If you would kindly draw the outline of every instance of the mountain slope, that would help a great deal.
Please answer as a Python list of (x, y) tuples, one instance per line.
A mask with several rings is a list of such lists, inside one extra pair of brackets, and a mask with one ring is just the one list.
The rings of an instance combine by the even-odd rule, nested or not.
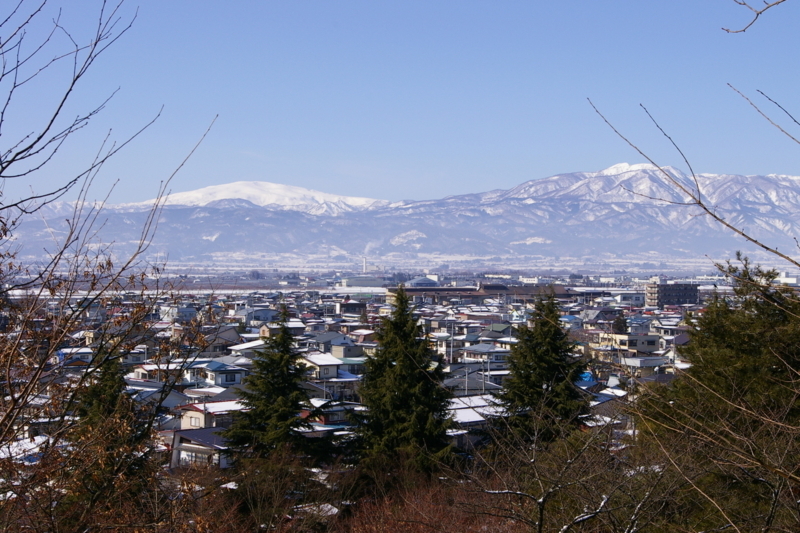
[[(230, 201), (244, 200), (257, 206), (270, 208), (302, 211), (312, 214), (338, 214), (350, 211), (371, 208), (390, 204), (386, 201), (359, 197), (350, 197), (326, 193), (295, 186), (256, 181), (239, 181), (231, 183), (206, 187), (192, 191), (170, 194), (165, 200), (165, 205), (175, 205), (191, 207), (231, 205)], [(144, 202), (115, 206), (119, 209), (146, 209), (153, 205), (155, 199)]]
[[(731, 256), (739, 249), (747, 250), (745, 243), (695, 207), (686, 206), (684, 195), (653, 166), (620, 164), (598, 172), (579, 172), (532, 180), (510, 189), (447, 197), (437, 200), (395, 202), (338, 196), (295, 187), (257, 182), (240, 182), (171, 195), (161, 215), (158, 232), (150, 250), (177, 260), (207, 261), (272, 253), (321, 256), (344, 254), (355, 256), (395, 257), (399, 254), (447, 254), (457, 256), (505, 256), (589, 257), (605, 254), (628, 257), (668, 254), (675, 257)], [(699, 187), (710, 206), (732, 223), (768, 243), (784, 247), (794, 246), (793, 238), (800, 235), (800, 177), (698, 174), (696, 183), (677, 169), (666, 167), (666, 171), (687, 188)], [(122, 253), (136, 239), (144, 217), (143, 203), (108, 208), (100, 241), (115, 242), (115, 249)], [(19, 230), (18, 240), (27, 250), (45, 247), (42, 240), (64, 223), (54, 218), (45, 232), (44, 225), (28, 224)]]

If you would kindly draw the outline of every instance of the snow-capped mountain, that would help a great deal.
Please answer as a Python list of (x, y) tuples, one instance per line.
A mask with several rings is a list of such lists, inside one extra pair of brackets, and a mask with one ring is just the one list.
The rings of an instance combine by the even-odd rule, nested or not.
[[(294, 210), (318, 215), (327, 214), (339, 214), (350, 211), (366, 209), (388, 205), (387, 201), (358, 197), (350, 197), (326, 193), (295, 186), (256, 181), (240, 181), (231, 183), (206, 187), (192, 191), (169, 194), (164, 201), (165, 205), (175, 206), (196, 207), (206, 206), (231, 207), (242, 205), (242, 201), (248, 202), (256, 206), (273, 209)], [(119, 209), (149, 209), (156, 200), (115, 206)]]
[[(340, 196), (296, 187), (260, 182), (239, 182), (171, 195), (161, 214), (158, 231), (150, 250), (178, 260), (209, 261), (225, 257), (252, 257), (267, 253), (391, 256), (406, 254), (446, 254), (462, 256), (503, 256), (592, 257), (601, 254), (632, 257), (657, 253), (680, 257), (714, 256), (731, 258), (737, 249), (748, 250), (746, 243), (692, 205), (676, 183), (690, 191), (700, 190), (706, 204), (734, 225), (781, 249), (794, 247), (794, 236), (800, 236), (800, 177), (778, 175), (756, 176), (701, 174), (693, 178), (674, 168), (622, 164), (596, 172), (578, 172), (532, 180), (510, 189), (446, 197), (442, 199), (397, 202)], [(100, 239), (114, 244), (122, 254), (127, 242), (136, 242), (148, 203), (109, 207)], [(41, 242), (62, 222), (54, 217), (47, 231), (33, 222), (17, 231), (17, 241), (28, 249), (45, 247)]]

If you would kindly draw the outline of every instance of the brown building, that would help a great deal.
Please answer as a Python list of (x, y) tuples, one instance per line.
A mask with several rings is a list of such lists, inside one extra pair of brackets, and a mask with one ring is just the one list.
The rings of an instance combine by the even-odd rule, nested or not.
[(649, 307), (657, 307), (661, 308), (667, 305), (698, 304), (698, 285), (689, 283), (677, 283), (669, 284), (651, 283), (646, 285), (645, 305)]

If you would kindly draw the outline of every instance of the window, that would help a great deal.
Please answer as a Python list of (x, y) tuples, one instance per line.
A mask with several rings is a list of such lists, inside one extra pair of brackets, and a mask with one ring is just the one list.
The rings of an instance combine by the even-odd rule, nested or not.
[(236, 374), (225, 374), (225, 382), (228, 383), (235, 383), (236, 381)]
[(654, 346), (656, 345), (656, 341), (654, 340), (647, 340), (647, 345), (650, 346)]
[(189, 418), (189, 422), (191, 427), (200, 427), (200, 417), (190, 416)]
[(635, 347), (638, 345), (638, 341), (634, 339), (630, 339), (628, 342), (628, 346), (631, 347)]
[(217, 454), (212, 454), (199, 452), (195, 452), (180, 450), (180, 462), (181, 466), (202, 465), (210, 464), (217, 465), (219, 461), (219, 458)]
[(325, 375), (329, 375), (330, 369), (326, 367), (325, 369), (324, 367), (323, 374)]

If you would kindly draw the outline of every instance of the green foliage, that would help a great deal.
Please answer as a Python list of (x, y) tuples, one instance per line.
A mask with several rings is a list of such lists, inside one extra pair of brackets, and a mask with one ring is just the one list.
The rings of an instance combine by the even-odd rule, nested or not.
[[(693, 365), (682, 374), (672, 387), (647, 396), (643, 405), (650, 408), (644, 412), (665, 425), (667, 419), (674, 419), (682, 425), (700, 430), (710, 417), (714, 421), (722, 412), (733, 423), (733, 416), (745, 414), (794, 425), (800, 422), (800, 406), (798, 399), (797, 374), (800, 370), (800, 302), (790, 289), (770, 286), (774, 273), (751, 268), (745, 261), (743, 268), (729, 271), (739, 280), (736, 301), (732, 303), (722, 299), (716, 299), (708, 305), (703, 316), (694, 321), (689, 344), (682, 353)], [(692, 410), (700, 413), (687, 413), (690, 405)]]
[(233, 496), (239, 504), (239, 509), (251, 523), (253, 530), (279, 530), (289, 516), (294, 515), (293, 508), (309, 501), (314, 501), (314, 497), (323, 492), (319, 484), (312, 480), (308, 474), (308, 465), (300, 458), (290, 446), (277, 446), (268, 457), (242, 459), (239, 469), (244, 475), (237, 479), (237, 486)]
[(102, 445), (109, 451), (123, 452), (144, 443), (150, 437), (151, 421), (148, 410), (138, 406), (126, 391), (127, 386), (118, 356), (99, 356), (95, 358), (101, 363), (90, 378), (90, 383), (76, 395), (77, 405), (74, 411), (78, 418), (78, 422), (70, 433), (70, 440), (84, 442), (97, 440), (103, 434)]
[(751, 266), (744, 258), (741, 267), (729, 267), (727, 272), (737, 280), (736, 298), (732, 301), (717, 299), (710, 304), (703, 315), (694, 321), (690, 342), (682, 354), (693, 364), (669, 386), (643, 389), (636, 414), (641, 435), (641, 445), (662, 449), (671, 459), (671, 465), (692, 483), (692, 490), (679, 496), (686, 502), (686, 527), (690, 529), (712, 529), (732, 523), (745, 529), (768, 529), (781, 522), (796, 529), (794, 487), (800, 481), (796, 459), (800, 453), (800, 346), (800, 303), (792, 290), (771, 285), (776, 273)]
[(548, 426), (561, 425), (573, 425), (579, 416), (588, 411), (586, 396), (574, 385), (585, 368), (583, 362), (576, 360), (572, 354), (574, 345), (560, 324), (558, 305), (554, 297), (537, 301), (532, 327), (521, 326), (518, 333), (518, 342), (513, 346), (508, 359), (510, 374), (504, 389), (498, 396), (510, 416), (510, 425), (540, 435)]
[(81, 420), (84, 425), (91, 425), (100, 423), (120, 411), (131, 411), (131, 398), (125, 394), (126, 385), (118, 357), (105, 357), (99, 356), (95, 359), (101, 359), (102, 363), (95, 371), (90, 384), (77, 395), (78, 402), (75, 413)]
[(69, 489), (57, 508), (60, 522), (76, 527), (94, 519), (93, 513), (106, 511), (108, 506), (117, 505), (131, 498), (138, 498), (144, 491), (154, 473), (150, 446), (152, 414), (138, 406), (127, 392), (122, 369), (117, 356), (100, 354), (94, 359), (100, 363), (87, 386), (76, 395), (77, 405), (74, 412), (78, 419), (67, 433), (67, 438), (78, 453), (65, 453), (63, 468), (70, 476)]
[(450, 393), (442, 386), (443, 370), (433, 360), (431, 351), (424, 339), (419, 338), (419, 329), (413, 318), (408, 296), (401, 286), (397, 293), (395, 307), (391, 317), (384, 320), (378, 334), (379, 348), (375, 357), (367, 359), (365, 377), (358, 394), (368, 411), (361, 418), (358, 431), (364, 456), (369, 460), (381, 460), (413, 456), (423, 468), (425, 460), (442, 458), (450, 452), (446, 432), (451, 424), (447, 410)]
[(612, 333), (617, 334), (626, 334), (628, 331), (628, 326), (627, 321), (624, 316), (624, 314), (619, 314), (612, 323)]
[(277, 448), (289, 445), (301, 452), (308, 444), (308, 439), (302, 435), (301, 430), (309, 428), (311, 424), (299, 414), (309, 407), (308, 398), (301, 386), (305, 379), (307, 370), (294, 346), (294, 338), (286, 323), (287, 316), (284, 310), (277, 334), (268, 338), (264, 350), (259, 352), (253, 360), (253, 371), (244, 381), (245, 387), (239, 392), (246, 410), (237, 414), (231, 426), (222, 433), (232, 450), (242, 455), (253, 458), (265, 457)]

